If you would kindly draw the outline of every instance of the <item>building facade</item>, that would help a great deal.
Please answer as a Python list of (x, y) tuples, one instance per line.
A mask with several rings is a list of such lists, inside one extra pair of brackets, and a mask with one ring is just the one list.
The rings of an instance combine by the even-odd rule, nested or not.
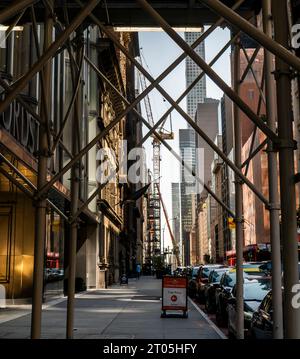
[[(181, 165), (181, 182), (180, 186), (181, 220), (181, 241), (182, 245), (183, 261), (185, 265), (189, 265), (190, 261), (190, 232), (193, 226), (194, 214), (193, 210), (195, 201), (195, 180), (190, 178), (190, 175), (186, 169)], [(194, 129), (179, 129), (179, 141), (180, 155), (184, 160), (187, 165), (195, 171), (196, 169), (196, 137)]]
[[(187, 112), (190, 117), (194, 119), (197, 108), (198, 103), (202, 103), (206, 97), (206, 77), (204, 76), (192, 89), (187, 96)], [(202, 71), (200, 67), (188, 56), (185, 61), (186, 85), (187, 88)], [(185, 32), (184, 35), (185, 41), (191, 46), (204, 32)], [(194, 50), (201, 58), (205, 60), (205, 42), (201, 42), (201, 44), (197, 46)]]
[(172, 229), (174, 237), (176, 242), (180, 249), (181, 245), (180, 240), (181, 240), (180, 235), (180, 188), (180, 183), (171, 183), (172, 204)]
[[(212, 259), (212, 249), (213, 251), (212, 240), (214, 236), (212, 236), (210, 228), (214, 226), (210, 222), (214, 217), (210, 210), (213, 210), (216, 205), (212, 198), (208, 195), (206, 190), (202, 186), (198, 191), (195, 201), (195, 220), (193, 223), (193, 232), (195, 232), (195, 245), (191, 249), (191, 256), (197, 261), (203, 261), (204, 255), (209, 255)], [(197, 124), (209, 137), (213, 142), (218, 134), (218, 112), (219, 102), (218, 100), (206, 98), (203, 103), (198, 104), (195, 118)], [(212, 183), (212, 165), (214, 162), (215, 156), (214, 152), (208, 144), (198, 135), (196, 135), (196, 145), (197, 149), (196, 156), (196, 173), (206, 186), (211, 187)], [(201, 228), (205, 225), (210, 227), (208, 228)]]
[[(104, 287), (118, 280), (121, 271), (134, 272), (136, 260), (141, 260), (143, 233), (141, 206), (134, 201), (122, 205), (124, 201), (140, 185), (123, 183), (118, 172), (114, 181), (99, 189), (99, 167), (102, 160), (99, 156), (99, 151), (109, 149), (117, 154), (114, 160), (119, 161), (118, 150), (122, 141), (128, 140), (130, 150), (141, 136), (141, 125), (137, 118), (125, 117), (81, 159), (79, 169), (79, 208), (97, 190), (96, 196), (78, 216), (76, 274), (76, 290)], [(33, 197), (37, 185), (39, 145), (38, 141), (40, 126), (38, 115), (42, 114), (43, 98), (40, 75), (36, 74), (19, 96), (0, 117), (0, 144), (1, 148), (0, 181), (0, 284), (5, 286), (7, 299), (16, 300), (21, 298), (30, 300), (32, 291), (35, 232), (35, 201)], [(71, 50), (63, 49), (52, 59), (49, 101), (49, 142), (54, 152), (49, 154), (47, 173), (48, 179), (55, 175), (69, 162), (72, 155), (72, 148), (74, 108), (69, 110), (76, 84), (73, 62), (81, 56), (76, 105), (76, 115), (78, 119), (78, 142), (82, 149), (118, 115), (123, 111), (124, 106), (116, 94), (97, 75), (90, 65), (82, 59), (84, 55), (108, 77), (115, 87), (126, 96), (134, 96), (133, 67), (115, 49), (111, 42), (102, 35), (96, 26), (90, 26), (83, 31), (71, 36), (72, 44)], [(47, 194), (44, 290), (45, 297), (63, 293), (68, 279), (68, 255), (70, 236), (70, 180), (71, 174), (69, 169), (54, 185)], [(23, 75), (38, 60), (31, 24), (25, 24), (21, 29), (10, 34), (0, 48), (0, 89), (3, 97), (3, 88)], [(134, 54), (138, 48), (136, 35), (120, 33), (120, 42)], [(44, 25), (38, 25), (39, 40), (43, 43)], [(52, 40), (58, 35), (53, 31)]]

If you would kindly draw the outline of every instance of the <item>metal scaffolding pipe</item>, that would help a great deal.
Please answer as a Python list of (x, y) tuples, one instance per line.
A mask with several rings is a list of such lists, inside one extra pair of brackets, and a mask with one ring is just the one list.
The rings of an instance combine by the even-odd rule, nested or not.
[[(30, 8), (31, 12), (32, 26), (32, 28), (35, 46), (35, 50), (37, 55), (37, 59), (40, 59), (41, 55), (40, 53), (39, 38), (38, 34), (36, 18), (34, 8), (32, 5)], [(41, 95), (41, 102), (42, 106), (45, 106), (47, 101), (46, 96), (46, 94), (44, 74), (43, 69), (40, 73)], [(46, 107), (42, 113), (46, 116), (45, 120), (47, 135), (48, 147), (48, 151), (50, 151), (51, 141), (51, 137), (49, 120), (48, 115), (48, 110)]]
[(2, 43), (7, 40), (7, 39), (11, 34), (13, 32), (15, 25), (16, 27), (18, 23), (23, 16), (25, 12), (25, 10), (23, 10), (15, 20), (9, 25), (8, 29), (7, 29), (2, 37), (0, 37), (0, 46), (2, 46)]
[[(82, 157), (100, 140), (109, 133), (110, 130), (130, 111), (143, 99), (154, 86), (159, 90), (162, 94), (186, 120), (198, 133), (231, 168), (236, 172), (237, 172), (242, 179), (258, 197), (263, 203), (268, 204), (267, 200), (243, 174), (242, 172), (237, 169), (232, 161), (230, 161), (218, 147), (195, 123), (176, 103), (159, 84), (157, 83), (163, 79), (161, 74), (155, 81), (150, 75), (129, 53), (124, 46), (121, 45), (115, 35), (110, 31), (92, 14), (89, 14), (91, 18), (100, 28), (116, 45), (126, 56), (148, 79), (152, 84), (144, 91), (115, 119), (84, 148), (57, 174), (48, 182), (40, 192), (39, 195), (43, 194), (46, 191), (65, 173), (71, 168), (76, 161)], [(83, 6), (82, 2), (78, 0), (74, 0), (81, 6)], [(167, 75), (166, 71), (163, 72), (164, 76)], [(173, 66), (171, 65), (168, 69), (169, 69)]]
[[(257, 126), (255, 126), (255, 127), (252, 134), (251, 142), (250, 146), (249, 153), (248, 157), (251, 158), (253, 154), (252, 154), (255, 142), (255, 139), (257, 131)], [(263, 97), (259, 96), (258, 104), (256, 113), (259, 115), (261, 111), (262, 99), (262, 98)], [(264, 87), (264, 82), (265, 76), (264, 72), (265, 70), (263, 66), (263, 71), (261, 81), (261, 85), (260, 87), (263, 91)], [(249, 168), (250, 162), (249, 160), (246, 164), (245, 175), (246, 176), (247, 176)], [(242, 166), (243, 168), (243, 165)]]
[(19, 94), (36, 73), (42, 70), (43, 66), (53, 57), (60, 46), (62, 46), (72, 33), (83, 21), (91, 12), (96, 6), (100, 0), (90, 0), (87, 4), (79, 13), (74, 19), (71, 23), (57, 38), (41, 56), (39, 60), (29, 69), (27, 73), (18, 80), (7, 94), (4, 100), (0, 102), (0, 112), (5, 111), (9, 104), (13, 101), (17, 94)]
[[(155, 136), (174, 156), (195, 178), (216, 201), (221, 205), (224, 210), (228, 212), (228, 214), (234, 217), (234, 214), (230, 208), (220, 200), (212, 190), (196, 175), (195, 171), (190, 168), (183, 160), (160, 135), (160, 134), (156, 132), (153, 128), (143, 117), (138, 111), (134, 109), (134, 113), (139, 117), (144, 124)], [(116, 93), (122, 100), (122, 101), (128, 105), (130, 103), (121, 93), (99, 69), (86, 57), (84, 58), (92, 68), (112, 90), (116, 92)], [(87, 201), (80, 209), (81, 212), (91, 200), (96, 197), (98, 192), (101, 188), (95, 191)], [(138, 146), (142, 146), (142, 144), (148, 139), (146, 134), (141, 140)], [(78, 211), (75, 218), (79, 215), (79, 211)], [(120, 167), (124, 164), (122, 163), (118, 166)], [(111, 176), (107, 179), (109, 180)]]
[[(214, 10), (219, 16), (223, 16), (228, 22), (236, 26), (240, 30), (241, 30), (255, 40), (265, 48), (275, 55), (287, 64), (291, 66), (296, 70), (300, 71), (300, 60), (287, 49), (284, 45), (279, 43), (276, 39), (274, 40), (259, 30), (253, 25), (236, 13), (229, 8), (218, 0), (197, 0), (205, 4), (210, 8)], [(284, 0), (282, 2), (286, 3)]]
[[(268, 140), (268, 170), (269, 192), (269, 198), (270, 204), (269, 208), (270, 214), (270, 236), (271, 248), (272, 270), (272, 292), (273, 318), (273, 339), (283, 339), (283, 320), (281, 272), (282, 270), (281, 264), (280, 241), (280, 208), (278, 188), (278, 183), (279, 175), (277, 165), (277, 153), (274, 149), (270, 140)], [(267, 122), (270, 128), (274, 131), (276, 131), (275, 94), (275, 91), (273, 79), (273, 56), (269, 51), (264, 50), (265, 84)], [(271, 7), (271, 0), (266, 0), (262, 2), (263, 12), (263, 28), (266, 35), (272, 37), (273, 29)]]
[[(258, 145), (256, 149), (251, 151), (248, 158), (242, 163), (241, 168), (248, 166), (252, 159), (264, 148), (267, 143), (268, 140), (266, 138), (262, 143)], [(245, 174), (246, 176), (246, 173)]]
[(262, 47), (258, 46), (257, 47), (250, 60), (247, 57), (248, 62), (247, 66), (244, 71), (242, 75), (241, 76), (240, 82), (244, 82), (245, 79), (248, 74), (249, 71), (253, 64), (254, 60), (255, 60), (258, 53), (261, 48)]
[[(193, 120), (181, 108), (160, 85), (156, 85), (157, 88), (161, 93), (187, 121), (194, 129), (209, 145), (232, 169), (249, 187), (265, 205), (268, 205), (268, 201), (243, 174), (235, 165), (232, 161), (230, 161), (227, 157), (219, 148)], [(107, 135), (112, 128), (130, 111), (135, 107), (148, 92), (147, 90), (152, 86), (150, 85), (147, 89), (140, 94), (118, 117), (108, 124), (104, 130), (100, 133), (74, 157), (72, 158), (70, 162), (41, 189), (39, 195), (41, 195), (45, 192), (65, 173), (71, 168), (76, 161), (82, 157), (100, 140)], [(120, 44), (118, 40), (113, 33), (106, 28), (93, 14), (89, 15), (92, 19), (100, 28), (115, 44), (125, 55), (148, 79), (152, 84), (156, 83), (158, 79), (154, 80), (150, 75), (137, 60), (133, 58), (124, 46)], [(83, 6), (79, 0), (75, 1)]]
[[(34, 262), (33, 285), (32, 307), (31, 324), (31, 339), (39, 339), (41, 334), (41, 326), (42, 308), (43, 294), (44, 272), (45, 240), (46, 240), (46, 212), (47, 204), (46, 197), (44, 196), (36, 201), (35, 239), (34, 246)], [(48, 114), (50, 113), (51, 105), (51, 73), (52, 67), (50, 62), (45, 62), (43, 70), (45, 95), (43, 99), (43, 104), (41, 107), (41, 124), (39, 132), (38, 165), (37, 192), (47, 183), (47, 171), (48, 155), (49, 151), (48, 147), (47, 128)], [(52, 42), (53, 21), (48, 10), (45, 10), (45, 19), (44, 42), (43, 46), (45, 51), (47, 51)]]
[[(70, 225), (70, 231), (69, 246), (68, 259), (69, 257), (68, 266), (69, 269), (68, 274), (67, 302), (67, 306), (66, 339), (73, 339), (74, 329), (74, 319), (75, 297), (76, 264), (78, 227), (78, 220), (72, 221), (72, 218), (77, 214), (79, 203), (80, 179), (80, 169), (81, 163), (79, 160), (72, 166), (71, 173), (71, 202)], [(79, 123), (80, 121), (80, 101), (81, 97), (79, 89), (74, 88), (74, 92), (76, 92), (76, 97), (74, 103), (74, 111), (72, 129), (72, 155), (75, 156), (80, 149)], [(77, 78), (80, 80), (81, 76), (84, 48), (84, 42), (81, 40), (81, 47), (77, 47), (76, 54), (76, 62), (79, 63)], [(73, 69), (75, 77), (75, 69)]]
[[(6, 158), (3, 154), (0, 153), (0, 163), (2, 161), (14, 171), (17, 175), (19, 177), (34, 191), (38, 190), (37, 189), (35, 185), (25, 176), (20, 171), (17, 167), (16, 167), (8, 160)], [(68, 219), (62, 211), (48, 199), (47, 200), (47, 201), (52, 208), (65, 219), (68, 220)], [(34, 197), (33, 193), (30, 192), (30, 197)], [(25, 187), (25, 194), (27, 190)]]
[[(20, 103), (33, 117), (34, 118), (41, 124), (41, 120), (39, 115), (35, 113), (29, 104), (23, 99), (21, 95), (17, 95), (16, 97), (16, 101)], [(4, 80), (0, 78), (0, 84), (7, 92), (10, 88), (9, 86)]]
[(30, 198), (33, 199), (33, 193), (31, 192), (23, 186), (22, 185), (22, 184), (17, 181), (17, 179), (8, 173), (0, 166), (0, 173), (1, 173), (10, 181), (23, 192)]
[[(279, 148), (280, 184), (282, 233), (284, 284), (284, 337), (288, 339), (300, 339), (300, 308), (293, 307), (294, 286), (299, 283), (298, 260), (297, 226), (296, 215), (296, 199), (294, 177), (294, 154), (295, 146), (293, 136), (292, 102), (291, 93), (291, 72), (289, 62), (277, 56), (275, 74), (277, 93), (278, 135), (281, 140)], [(280, 1), (272, 0), (272, 12), (274, 23), (274, 28), (275, 40), (284, 47), (289, 47), (289, 38), (287, 6), (287, 1)]]
[[(243, 248), (244, 244), (243, 231), (243, 225), (244, 221), (243, 216), (243, 184), (235, 173), (235, 207), (236, 215), (235, 219), (236, 229), (236, 331), (237, 339), (244, 339), (244, 306), (243, 283)], [(242, 126), (240, 118), (240, 112), (238, 107), (234, 104), (234, 158), (236, 166), (241, 169), (242, 134)], [(234, 48), (233, 71), (233, 77), (234, 91), (239, 95), (240, 87), (240, 43), (238, 39)]]
[(0, 12), (0, 24), (2, 24), (6, 22), (9, 19), (14, 16), (19, 12), (25, 9), (29, 6), (39, 1), (40, 0), (17, 0)]
[(269, 128), (252, 110), (232, 89), (231, 87), (227, 85), (217, 73), (181, 38), (181, 37), (151, 6), (147, 1), (143, 0), (136, 0), (143, 9), (156, 21), (173, 40), (179, 47), (183, 49), (198, 66), (205, 71), (206, 75), (210, 77), (213, 82), (238, 106), (248, 117), (253, 122), (260, 128), (265, 135), (272, 139), (275, 143), (278, 139), (277, 135), (272, 131)]
[(61, 138), (67, 122), (74, 105), (79, 88), (81, 79), (81, 77), (80, 73), (82, 68), (83, 61), (83, 57), (82, 55), (80, 62), (79, 71), (76, 80), (74, 88), (74, 92), (73, 94), (69, 105), (63, 121), (60, 127), (59, 131), (54, 140), (51, 150), (51, 151), (53, 154)]
[[(247, 60), (248, 64), (250, 64), (250, 66), (249, 68), (251, 72), (255, 82), (260, 95), (260, 97), (264, 104), (266, 105), (266, 101), (264, 93), (262, 88), (259, 84), (257, 76), (254, 70), (253, 69), (251, 62), (251, 58), (250, 60), (246, 50), (242, 44), (241, 43), (241, 47), (245, 57)], [(243, 80), (240, 81), (241, 83), (245, 80), (241, 81)]]
[[(188, 94), (195, 86), (205, 75), (205, 71), (201, 71), (201, 72), (179, 97), (176, 101), (175, 101), (178, 106), (180, 103)], [(154, 132), (164, 121), (168, 116), (174, 109), (173, 105), (170, 106), (170, 107), (161, 117), (154, 125), (150, 131), (145, 135), (144, 140), (147, 140)], [(233, 42), (234, 42), (238, 35), (235, 35), (234, 37), (230, 39), (227, 43), (211, 61), (208, 65), (212, 67), (225, 52)], [(141, 146), (140, 142), (137, 146)]]

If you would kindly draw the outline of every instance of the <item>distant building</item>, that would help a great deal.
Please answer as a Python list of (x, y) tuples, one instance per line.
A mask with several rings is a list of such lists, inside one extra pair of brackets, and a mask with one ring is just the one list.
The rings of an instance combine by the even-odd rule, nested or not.
[[(181, 220), (181, 228), (182, 244), (185, 253), (184, 256), (186, 265), (190, 264), (190, 231), (192, 230), (196, 215), (196, 196), (195, 191), (190, 191), (193, 184), (190, 186), (185, 184), (183, 169), (182, 169), (181, 204), (181, 211), (182, 215)], [(187, 95), (187, 114), (194, 120), (198, 103), (202, 103), (206, 97), (206, 80), (204, 75), (203, 77), (193, 88)], [(188, 130), (180, 133), (180, 150), (182, 155), (184, 149), (186, 156), (191, 157), (187, 161), (194, 170), (195, 168), (196, 158), (196, 150), (195, 131), (188, 124)], [(200, 67), (189, 57), (187, 57), (185, 62), (186, 82), (186, 87), (190, 86), (197, 76), (199, 76), (202, 71)], [(187, 43), (191, 45), (200, 37), (203, 32), (199, 31), (200, 32), (185, 32), (184, 36)], [(202, 59), (205, 59), (205, 43), (201, 42), (194, 50)]]
[[(228, 97), (224, 95), (221, 100), (221, 119), (222, 141), (222, 150), (225, 155), (233, 162), (233, 111), (232, 101)], [(234, 176), (234, 172), (224, 162), (222, 173), (222, 192), (221, 198), (224, 204), (225, 204), (234, 211), (235, 207), (235, 195)], [(228, 251), (232, 250), (234, 243), (235, 231), (229, 228), (228, 221), (228, 214), (223, 210), (223, 230), (224, 252), (225, 253)]]
[[(213, 142), (218, 134), (218, 113), (219, 101), (215, 99), (205, 98), (203, 103), (198, 103), (197, 110), (195, 117), (195, 120), (197, 124), (209, 137)], [(202, 179), (205, 185), (210, 186), (211, 184), (211, 165), (214, 159), (214, 152), (213, 150), (200, 135), (196, 134), (196, 145), (197, 149), (202, 150), (202, 156), (201, 152), (195, 151), (196, 159), (196, 172), (199, 178)], [(207, 197), (207, 191), (202, 188), (194, 197), (194, 204), (192, 201), (192, 208), (194, 208), (194, 212), (192, 224), (193, 232), (195, 232), (195, 239), (193, 244), (190, 248), (192, 258), (198, 263), (203, 260), (203, 254), (199, 254), (199, 252), (203, 252), (203, 247), (201, 251), (200, 237), (199, 207), (199, 203)], [(201, 237), (203, 241), (205, 235), (201, 227)], [(209, 239), (211, 234), (206, 229), (205, 234), (209, 233)]]
[[(263, 243), (270, 242), (269, 231), (269, 215), (263, 204), (249, 188), (247, 185), (243, 185), (244, 242), (244, 246)], [(267, 155), (264, 151), (260, 151), (249, 163), (247, 170), (247, 177), (264, 196), (268, 199), (268, 180)], [(234, 160), (233, 149), (233, 117), (232, 112), (233, 106), (231, 101), (225, 95), (221, 102), (222, 125), (222, 140), (223, 152), (232, 160)], [(239, 116), (242, 126), (242, 162), (245, 162), (249, 155), (252, 142), (254, 150), (265, 139), (264, 135), (258, 132), (253, 139), (254, 125), (242, 111), (239, 111)], [(243, 82), (240, 86), (240, 96), (247, 105), (255, 112), (257, 112), (260, 94), (253, 76), (252, 72), (249, 70)], [(223, 172), (222, 194), (222, 199), (234, 212), (235, 208), (234, 172), (226, 165)], [(228, 228), (228, 216), (223, 210), (224, 242), (225, 255), (235, 250), (235, 231)], [(259, 83), (263, 75), (263, 50), (260, 49), (253, 64), (253, 70), (256, 75)], [(242, 38), (248, 57), (251, 58), (255, 50), (256, 43), (248, 43), (247, 38)], [(245, 54), (241, 51), (240, 60), (240, 73), (243, 74), (248, 64)], [(265, 115), (265, 106), (262, 101), (260, 111), (260, 116)], [(242, 170), (245, 171), (246, 165)]]
[[(204, 75), (203, 77), (189, 93), (187, 96), (187, 113), (193, 120), (195, 115), (197, 108), (198, 103), (202, 103), (206, 97), (206, 79)], [(186, 66), (185, 70), (186, 74), (186, 87), (188, 87), (202, 71), (200, 67), (189, 57), (187, 57), (185, 62)], [(202, 32), (185, 32), (184, 37), (185, 35), (185, 40), (190, 46), (201, 36)], [(205, 59), (205, 43), (201, 41), (201, 44), (195, 48), (195, 52), (203, 59)]]
[(172, 231), (176, 242), (179, 247), (179, 249), (181, 248), (180, 227), (181, 216), (180, 213), (180, 183), (172, 183), (171, 185), (172, 199), (172, 219), (173, 217), (172, 224)]
[[(184, 262), (187, 266), (190, 260), (189, 255), (190, 252), (189, 247), (189, 232), (191, 231), (193, 222), (193, 202), (195, 195), (191, 193), (194, 187), (194, 183), (189, 182), (188, 173), (182, 165), (181, 168), (181, 184), (180, 188), (181, 196), (181, 225), (182, 247), (184, 259)], [(180, 153), (186, 164), (195, 171), (196, 157), (196, 138), (194, 129), (179, 129), (179, 143)]]
[[(205, 99), (204, 103), (199, 103), (197, 109), (196, 118), (196, 122), (198, 126), (202, 129), (211, 140), (215, 140), (218, 133), (218, 113), (219, 101), (214, 99)], [(204, 179), (206, 185), (211, 179), (211, 164), (214, 158), (214, 151), (201, 136), (197, 134), (196, 141), (197, 148), (204, 150), (204, 166), (199, 163), (198, 162), (201, 159), (197, 159), (197, 170), (200, 177)], [(204, 173), (199, 173), (199, 169), (204, 169)]]
[[(220, 204), (216, 200), (212, 199), (211, 202), (212, 203), (211, 208), (210, 218), (211, 224), (211, 245), (212, 247), (211, 256), (214, 262), (223, 262), (225, 254), (224, 245), (224, 230), (223, 228), (224, 224), (223, 219), (224, 210)], [(222, 199), (222, 186), (224, 166), (223, 160), (215, 152), (213, 161), (211, 165), (211, 177), (212, 175), (211, 187), (212, 191), (216, 194), (218, 198)], [(215, 142), (217, 146), (221, 149), (222, 147), (222, 135), (217, 135)], [(227, 212), (225, 216), (228, 216)]]
[(210, 234), (211, 236), (210, 221), (210, 205), (211, 199), (210, 195), (205, 197), (202, 197), (198, 203), (197, 212), (197, 220), (196, 233), (198, 245), (198, 249), (196, 253), (195, 259), (197, 264), (204, 264), (210, 262), (211, 254), (211, 239)]

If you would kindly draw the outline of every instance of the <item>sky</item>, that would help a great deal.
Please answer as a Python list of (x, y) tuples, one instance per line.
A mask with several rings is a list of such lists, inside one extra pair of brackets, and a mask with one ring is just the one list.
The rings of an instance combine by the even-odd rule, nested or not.
[[(154, 79), (161, 74), (183, 51), (168, 35), (163, 32), (139, 32), (139, 42), (144, 66)], [(166, 205), (169, 219), (172, 219), (172, 209), (171, 182), (179, 182), (180, 178), (180, 172), (179, 163), (169, 151), (161, 144), (161, 191), (163, 199)], [(185, 61), (183, 61), (160, 84), (164, 89), (172, 98), (176, 100), (186, 88), (185, 79)], [(214, 56), (219, 52), (230, 39), (230, 32), (226, 29), (217, 28), (205, 41), (206, 61), (208, 64)], [(155, 88), (150, 94), (150, 100), (155, 123), (170, 106), (170, 105)], [(187, 128), (187, 123), (174, 109), (171, 114), (172, 128), (175, 136), (174, 140), (168, 140), (169, 145), (179, 154), (179, 128)], [(229, 51), (228, 49), (212, 68), (230, 85), (230, 68)], [(207, 93), (207, 97), (219, 99), (223, 96), (222, 91), (206, 76)], [(144, 146), (146, 150), (148, 167), (152, 172), (152, 147), (151, 138), (147, 140)], [(171, 246), (170, 236), (166, 229), (164, 234), (165, 236), (165, 246)], [(162, 213), (161, 228), (164, 228), (166, 221)], [(186, 112), (186, 100), (184, 99), (180, 105)], [(166, 123), (165, 129), (170, 130), (170, 117)], [(145, 118), (144, 104), (142, 102), (142, 110)], [(146, 126), (143, 132), (147, 132)], [(182, 37), (184, 33), (179, 33)]]

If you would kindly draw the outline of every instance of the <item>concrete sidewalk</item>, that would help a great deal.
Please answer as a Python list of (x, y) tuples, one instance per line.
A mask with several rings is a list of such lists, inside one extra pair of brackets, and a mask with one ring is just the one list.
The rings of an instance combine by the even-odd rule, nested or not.
[[(165, 339), (222, 339), (222, 334), (206, 317), (196, 306), (189, 302), (189, 319), (175, 318), (160, 318), (161, 308), (161, 281), (151, 277), (141, 277), (140, 280), (130, 280), (129, 285), (121, 287), (117, 285), (101, 290), (92, 290), (76, 296), (75, 326), (74, 337), (78, 339)], [(0, 311), (0, 338), (30, 338), (30, 321), (31, 317), (29, 308), (20, 308), (19, 311), (15, 308)], [(65, 298), (43, 309), (42, 332), (42, 338), (65, 339), (66, 302)]]

